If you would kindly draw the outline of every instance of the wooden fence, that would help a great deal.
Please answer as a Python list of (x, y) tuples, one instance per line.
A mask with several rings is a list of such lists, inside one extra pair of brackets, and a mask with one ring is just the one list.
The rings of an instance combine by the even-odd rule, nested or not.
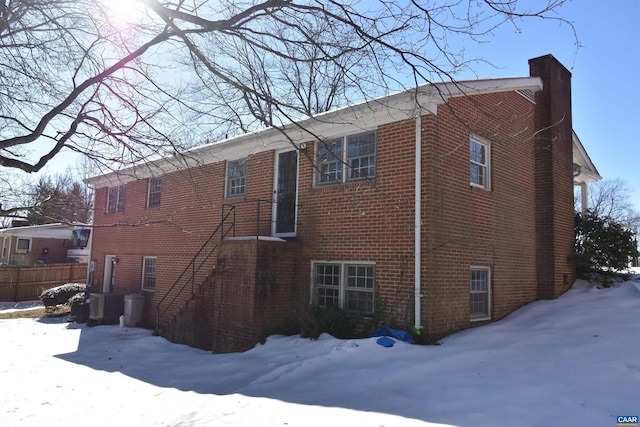
[(71, 264), (56, 264), (37, 266), (4, 266), (0, 267), (0, 301), (29, 301), (39, 299), (39, 295), (45, 290), (67, 283), (86, 283), (88, 267), (87, 263), (83, 264), (73, 263)]

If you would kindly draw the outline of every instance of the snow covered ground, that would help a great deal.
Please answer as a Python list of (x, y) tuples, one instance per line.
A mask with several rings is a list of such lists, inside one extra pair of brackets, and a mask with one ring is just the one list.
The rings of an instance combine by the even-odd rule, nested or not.
[(338, 340), (326, 335), (315, 341), (293, 337), (274, 336), (248, 352), (219, 355), (171, 343), (143, 329), (114, 326), (87, 327), (57, 319), (0, 319), (0, 426), (229, 426), (424, 426), (443, 425), (468, 426), (616, 426), (616, 416), (640, 414), (640, 279), (605, 289), (597, 289), (581, 281), (558, 300), (536, 302), (491, 325), (465, 331), (443, 339), (440, 346), (419, 346), (398, 342), (389, 349), (376, 344), (376, 338), (357, 340)]

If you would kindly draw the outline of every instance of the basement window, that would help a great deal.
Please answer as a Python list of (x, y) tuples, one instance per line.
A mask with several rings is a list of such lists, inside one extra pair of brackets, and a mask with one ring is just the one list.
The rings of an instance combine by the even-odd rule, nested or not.
[(322, 307), (338, 307), (354, 313), (370, 314), (374, 312), (375, 280), (375, 265), (368, 263), (346, 262), (313, 262), (313, 292), (315, 304)]
[(491, 271), (489, 267), (471, 267), (470, 272), (470, 309), (471, 321), (488, 320), (491, 318)]
[(157, 257), (144, 257), (143, 262), (142, 290), (151, 291), (155, 291), (156, 279), (156, 273)]

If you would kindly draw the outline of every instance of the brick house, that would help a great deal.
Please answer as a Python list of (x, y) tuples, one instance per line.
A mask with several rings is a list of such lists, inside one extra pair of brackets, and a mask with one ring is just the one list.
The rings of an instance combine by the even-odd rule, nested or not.
[(80, 225), (70, 225), (58, 223), (39, 225), (23, 225), (0, 229), (0, 239), (2, 246), (0, 253), (0, 264), (5, 265), (28, 266), (43, 264), (76, 263), (88, 263), (91, 229)]
[(530, 76), (429, 85), (322, 114), (282, 131), (269, 129), (194, 148), (183, 157), (165, 158), (87, 180), (95, 189), (94, 239), (91, 259), (96, 263), (92, 292), (141, 293), (145, 296), (143, 324), (174, 340), (219, 352), (245, 350), (270, 333), (298, 332), (301, 313), (310, 305), (337, 306), (361, 318), (422, 331), (422, 337), (437, 338), (457, 330), (500, 319), (517, 308), (539, 298), (555, 298), (568, 289), (576, 275), (569, 258), (573, 248), (573, 186), (600, 178), (572, 128), (570, 73), (551, 55), (529, 60)]

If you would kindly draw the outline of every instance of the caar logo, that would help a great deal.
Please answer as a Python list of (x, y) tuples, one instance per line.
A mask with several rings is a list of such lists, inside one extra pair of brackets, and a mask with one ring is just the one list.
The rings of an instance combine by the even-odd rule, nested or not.
[(617, 426), (638, 426), (638, 416), (617, 416)]

